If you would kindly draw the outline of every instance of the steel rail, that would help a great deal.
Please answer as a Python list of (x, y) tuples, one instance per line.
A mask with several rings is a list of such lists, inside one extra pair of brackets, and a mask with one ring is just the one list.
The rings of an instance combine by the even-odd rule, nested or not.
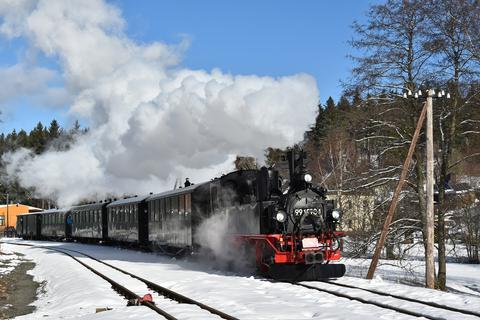
[(153, 302), (141, 300), (141, 297), (125, 287), (90, 266), (83, 262), (78, 259), (71, 254), (60, 249), (50, 247), (31, 245), (33, 244), (25, 244), (6, 242), (0, 241), (0, 243), (38, 248), (54, 251), (68, 256), (95, 274), (111, 284), (112, 288), (128, 300), (135, 299), (139, 301), (143, 305), (147, 307), (156, 312), (164, 317), (169, 320), (178, 320), (177, 318), (171, 315), (162, 309), (156, 306)]
[(149, 288), (166, 297), (172, 300), (176, 301), (180, 303), (196, 305), (201, 308), (208, 311), (213, 314), (217, 315), (224, 319), (229, 320), (238, 320), (238, 319), (221, 311), (190, 298), (169, 289), (134, 274), (110, 264), (92, 256), (76, 250), (63, 248), (62, 250), (66, 250), (80, 254), (93, 260), (103, 264), (109, 267), (132, 277), (146, 284)]
[(417, 312), (398, 307), (393, 306), (383, 303), (362, 298), (358, 297), (351, 296), (347, 294), (341, 293), (334, 290), (324, 289), (326, 288), (320, 288), (304, 284), (297, 283), (293, 282), (289, 282), (289, 283), (306, 288), (328, 293), (333, 295), (351, 300), (359, 301), (361, 303), (374, 305), (385, 309), (389, 309), (397, 312), (412, 316), (418, 317), (422, 317), (433, 320), (445, 320), (445, 318), (440, 317), (436, 317), (422, 313)]
[[(105, 265), (115, 270), (127, 275), (144, 283), (149, 288), (167, 298), (175, 301), (179, 303), (190, 304), (195, 305), (216, 315), (224, 319), (229, 320), (237, 320), (239, 319), (232, 316), (221, 311), (178, 293), (141, 277), (120, 268), (103, 261), (90, 255), (77, 250), (70, 249), (64, 248), (59, 249), (54, 250), (63, 252), (63, 250), (73, 252), (82, 255), (95, 261)], [(17, 244), (19, 245), (23, 245), (35, 247), (40, 248), (50, 249), (50, 247), (40, 246), (25, 244)], [(9, 242), (0, 242), (1, 243), (14, 244)]]
[(379, 295), (392, 297), (394, 298), (403, 300), (411, 302), (418, 303), (430, 306), (436, 308), (440, 309), (444, 309), (450, 311), (476, 316), (480, 318), (480, 312), (477, 312), (469, 310), (465, 310), (450, 306), (440, 304), (433, 302), (424, 301), (402, 296), (384, 292), (376, 290), (364, 288), (346, 284), (333, 282), (326, 280), (325, 281), (321, 281), (326, 283), (343, 287), (357, 289), (362, 290)]

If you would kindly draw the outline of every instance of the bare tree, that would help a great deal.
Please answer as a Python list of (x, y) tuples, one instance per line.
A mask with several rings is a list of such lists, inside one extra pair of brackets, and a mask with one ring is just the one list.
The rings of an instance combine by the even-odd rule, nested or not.
[[(425, 4), (420, 1), (399, 1), (389, 0), (386, 4), (372, 6), (369, 15), (369, 22), (365, 25), (355, 24), (354, 28), (358, 36), (352, 42), (353, 47), (362, 51), (361, 55), (353, 58), (356, 63), (350, 87), (367, 93), (367, 98), (362, 108), (365, 113), (364, 121), (355, 126), (359, 128), (357, 140), (367, 151), (369, 167), (357, 180), (359, 188), (386, 188), (393, 190), (400, 175), (402, 161), (405, 157), (412, 138), (421, 108), (421, 103), (413, 99), (402, 99), (402, 93), (412, 93), (423, 87), (431, 73), (428, 62), (434, 54), (431, 49), (432, 43), (427, 40), (428, 21), (425, 16)], [(415, 209), (414, 219), (404, 219), (404, 224), (412, 222), (411, 228), (418, 228), (418, 217), (424, 219), (425, 206), (424, 183), (425, 179), (424, 164), (424, 146), (422, 136), (414, 155), (414, 168), (407, 177), (408, 192), (413, 192), (417, 197), (418, 205)], [(397, 219), (402, 219), (412, 212), (401, 212), (402, 202), (397, 209)], [(403, 197), (404, 200), (412, 197)]]
[(479, 78), (479, 61), (475, 59), (475, 46), (472, 47), (472, 38), (468, 32), (473, 24), (478, 27), (480, 22), (478, 14), (479, 7), (477, 1), (465, 0), (430, 0), (427, 6), (427, 17), (431, 26), (429, 42), (433, 44), (431, 48), (436, 54), (431, 63), (436, 75), (435, 82), (445, 87), (450, 92), (452, 99), (448, 101), (437, 101), (435, 113), (438, 127), (436, 136), (438, 148), (437, 157), (437, 183), (438, 193), (437, 216), (438, 262), (438, 285), (441, 290), (446, 290), (446, 254), (445, 243), (446, 239), (445, 216), (445, 190), (451, 171), (452, 160), (459, 157), (465, 158), (475, 154), (458, 155), (454, 153), (458, 146), (466, 141), (466, 136), (480, 133), (480, 118), (469, 118), (469, 109), (473, 107), (474, 97), (480, 94), (480, 92), (468, 90), (472, 80)]

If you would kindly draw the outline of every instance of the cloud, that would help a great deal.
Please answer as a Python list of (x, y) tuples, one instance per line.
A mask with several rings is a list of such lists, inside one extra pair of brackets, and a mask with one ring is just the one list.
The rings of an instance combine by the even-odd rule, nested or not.
[(56, 77), (55, 71), (41, 67), (32, 67), (21, 63), (8, 67), (0, 68), (0, 86), (3, 90), (0, 90), (0, 105), (12, 99), (22, 96), (34, 95), (42, 93), (48, 89), (48, 83)]
[[(39, 156), (29, 156), (20, 161), (11, 161), (16, 155), (5, 156), (10, 174), (17, 176), (22, 185), (36, 188), (39, 195), (54, 197), (62, 204), (71, 204), (82, 198), (95, 196), (100, 198), (109, 191), (117, 193), (159, 191), (172, 187), (176, 178), (189, 176), (193, 181), (205, 180), (231, 169), (235, 154), (250, 154), (261, 158), (266, 147), (284, 147), (303, 139), (303, 133), (313, 121), (318, 99), (318, 92), (315, 80), (309, 75), (301, 74), (277, 78), (226, 74), (216, 69), (211, 71), (186, 69), (181, 66), (181, 59), (188, 47), (189, 37), (177, 44), (166, 44), (161, 42), (139, 43), (127, 37), (124, 31), (126, 24), (119, 9), (103, 1), (25, 1), (10, 10), (0, 1), (0, 15), (3, 19), (0, 30), (6, 37), (23, 37), (33, 50), (38, 50), (58, 61), (65, 88), (50, 89), (51, 96), (61, 101), (67, 91), (71, 99), (70, 114), (90, 119), (90, 132), (79, 138), (69, 151), (51, 151)], [(20, 16), (25, 23), (19, 23)]]

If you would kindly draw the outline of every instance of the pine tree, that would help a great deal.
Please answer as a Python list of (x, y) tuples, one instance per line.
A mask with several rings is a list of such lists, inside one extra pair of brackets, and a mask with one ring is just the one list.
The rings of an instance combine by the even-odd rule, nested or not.
[(17, 139), (17, 147), (28, 148), (29, 144), (29, 139), (28, 135), (25, 130), (21, 129), (18, 134)]
[(56, 120), (55, 119), (51, 121), (50, 126), (48, 130), (48, 137), (50, 141), (58, 138), (61, 134), (61, 129)]
[(47, 133), (42, 123), (38, 122), (35, 128), (30, 132), (29, 137), (30, 143), (30, 147), (36, 154), (40, 154), (45, 150), (46, 142), (46, 135)]

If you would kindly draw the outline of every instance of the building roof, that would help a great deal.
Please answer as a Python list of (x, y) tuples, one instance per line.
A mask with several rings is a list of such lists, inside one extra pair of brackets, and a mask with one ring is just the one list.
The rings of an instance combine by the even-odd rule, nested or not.
[[(16, 206), (23, 206), (27, 207), (29, 211), (32, 210), (34, 210), (43, 211), (44, 209), (31, 206), (25, 205), (18, 203), (19, 204), (15, 203), (17, 204), (12, 204), (8, 205), (9, 207)], [(6, 208), (7, 206), (6, 204), (2, 204), (1, 203), (0, 208)]]

